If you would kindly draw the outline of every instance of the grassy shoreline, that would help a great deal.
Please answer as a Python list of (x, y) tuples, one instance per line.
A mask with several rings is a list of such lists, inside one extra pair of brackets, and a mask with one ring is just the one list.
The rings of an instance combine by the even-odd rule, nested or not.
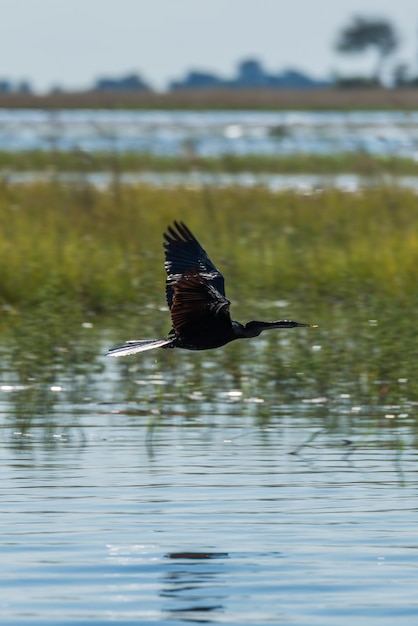
[[(35, 380), (40, 386), (101, 367), (102, 344), (94, 343), (90, 328), (92, 322), (96, 333), (107, 328), (108, 346), (131, 337), (164, 337), (171, 324), (165, 307), (162, 232), (173, 219), (185, 220), (224, 274), (234, 320), (290, 318), (319, 324), (319, 328), (299, 333), (273, 333), (253, 346), (252, 359), (248, 362), (249, 343), (233, 345), (211, 354), (221, 372), (230, 369), (239, 387), (242, 376), (257, 385), (253, 371), (268, 372), (268, 379), (282, 397), (317, 397), (351, 393), (357, 402), (395, 402), (404, 407), (406, 400), (418, 401), (418, 333), (414, 319), (418, 304), (417, 278), (418, 256), (418, 203), (415, 193), (395, 187), (381, 187), (352, 194), (331, 190), (305, 195), (288, 192), (273, 193), (264, 188), (159, 189), (149, 186), (114, 186), (103, 192), (87, 184), (67, 185), (52, 182), (12, 186), (0, 183), (0, 329), (5, 348), (6, 373), (15, 371), (23, 385), (30, 379), (29, 394)], [(155, 355), (162, 367), (173, 368), (173, 356), (162, 351)], [(180, 363), (200, 364), (202, 355), (182, 355)], [(125, 363), (127, 370), (137, 362), (131, 359)]]
[(167, 110), (194, 109), (231, 110), (404, 110), (416, 110), (418, 106), (418, 88), (385, 89), (379, 88), (355, 89), (327, 88), (329, 89), (289, 90), (285, 89), (227, 90), (186, 90), (167, 93), (133, 91), (123, 92), (81, 92), (45, 94), (0, 94), (0, 108), (20, 109), (25, 108), (35, 108), (55, 110), (65, 108), (142, 109), (163, 109)]
[(19, 172), (31, 171), (74, 172), (91, 172), (110, 171), (115, 173), (148, 171), (157, 172), (185, 172), (198, 171), (212, 173), (237, 173), (250, 172), (254, 174), (270, 173), (285, 174), (305, 173), (314, 174), (333, 174), (352, 173), (366, 176), (393, 175), (418, 175), (418, 162), (412, 158), (376, 156), (363, 153), (344, 153), (332, 155), (320, 155), (308, 154), (275, 156), (253, 155), (240, 156), (234, 155), (206, 158), (196, 156), (170, 157), (139, 153), (85, 153), (81, 151), (67, 152), (57, 151), (49, 152), (34, 150), (25, 152), (14, 152), (0, 151), (0, 173), (7, 174), (7, 170)]
[(393, 298), (403, 298), (416, 293), (416, 269), (418, 265), (418, 205), (415, 193), (395, 187), (379, 187), (354, 194), (325, 189), (321, 194), (302, 195), (288, 191), (275, 193), (261, 187), (251, 188), (158, 189), (147, 185), (121, 186), (116, 183), (109, 190), (101, 191), (86, 183), (67, 185), (53, 182), (15, 185), (0, 184), (0, 303), (28, 307), (42, 299), (43, 288), (52, 281), (59, 284), (85, 307), (97, 311), (110, 311), (116, 307), (138, 303), (138, 291), (163, 282), (161, 233), (173, 219), (183, 219), (205, 242), (216, 258), (225, 260), (225, 267), (256, 299), (275, 292), (286, 299), (293, 291), (308, 294), (310, 298), (349, 301), (354, 297), (367, 299), (374, 293)]

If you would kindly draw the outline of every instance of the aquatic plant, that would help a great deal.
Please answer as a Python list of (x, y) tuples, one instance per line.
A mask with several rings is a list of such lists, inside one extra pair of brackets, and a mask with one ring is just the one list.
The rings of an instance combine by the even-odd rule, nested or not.
[(203, 157), (193, 154), (172, 157), (155, 155), (147, 153), (123, 152), (87, 152), (76, 150), (67, 152), (54, 150), (50, 151), (34, 150), (22, 152), (12, 152), (0, 151), (0, 170), (7, 181), (8, 172), (43, 172), (52, 179), (59, 173), (74, 173), (111, 172), (117, 177), (122, 172), (155, 172), (159, 173), (200, 171), (214, 174), (237, 173), (249, 172), (253, 175), (272, 174), (305, 174), (334, 175), (348, 172), (365, 176), (400, 175), (416, 176), (418, 172), (416, 160), (407, 157), (375, 155), (362, 152), (355, 152), (336, 154), (250, 155), (241, 155), (227, 154), (216, 157)]
[(6, 307), (35, 308), (43, 301), (45, 286), (54, 281), (68, 298), (79, 303), (84, 309), (98, 313), (109, 313), (121, 307), (139, 306), (147, 293), (145, 305), (165, 305), (160, 289), (163, 279), (161, 233), (174, 217), (181, 217), (199, 235), (204, 234), (206, 247), (219, 261), (220, 268), (228, 278), (229, 291), (236, 298), (260, 300), (291, 299), (304, 307), (325, 303), (354, 303), (364, 309), (374, 296), (408, 304), (416, 292), (416, 269), (418, 261), (418, 206), (414, 192), (393, 187), (381, 187), (353, 194), (331, 190), (305, 195), (289, 192), (273, 193), (262, 187), (250, 189), (235, 188), (157, 189), (147, 186), (119, 186), (101, 191), (87, 184), (73, 185), (36, 183), (31, 185), (0, 185), (0, 302)]
[[(174, 218), (182, 218), (203, 241), (226, 278), (235, 317), (270, 319), (284, 318), (305, 319), (320, 324), (314, 335), (303, 333), (285, 340), (282, 336), (264, 341), (254, 340), (249, 367), (248, 356), (232, 346), (221, 350), (211, 375), (230, 376), (229, 387), (242, 386), (257, 397), (257, 386), (273, 386), (279, 399), (352, 393), (375, 403), (418, 400), (418, 335), (413, 322), (417, 306), (416, 271), (418, 264), (418, 204), (414, 193), (393, 186), (381, 187), (353, 194), (331, 190), (305, 195), (289, 192), (273, 193), (260, 186), (252, 189), (234, 188), (157, 189), (147, 186), (112, 186), (103, 192), (85, 183), (65, 185), (52, 182), (48, 184), (0, 185), (0, 304), (2, 311), (0, 329), (12, 358), (7, 362), (20, 382), (33, 378), (51, 387), (59, 376), (88, 377), (88, 364), (99, 358), (105, 345), (82, 340), (80, 329), (87, 319), (107, 330), (106, 346), (130, 336), (163, 336), (169, 330), (164, 307), (161, 233)], [(193, 377), (206, 376), (208, 366), (193, 355)], [(161, 354), (158, 367), (174, 372), (174, 365)], [(181, 357), (177, 369), (189, 363)], [(184, 382), (184, 393), (192, 392)], [(180, 373), (175, 384), (181, 388)], [(127, 372), (133, 363), (121, 369)]]

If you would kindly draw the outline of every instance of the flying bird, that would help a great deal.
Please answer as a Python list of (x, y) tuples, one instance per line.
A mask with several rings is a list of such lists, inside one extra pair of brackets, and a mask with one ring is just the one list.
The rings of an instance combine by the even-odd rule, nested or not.
[(127, 341), (124, 345), (110, 349), (106, 356), (116, 357), (130, 355), (156, 348), (181, 348), (189, 350), (205, 350), (219, 347), (237, 339), (257, 337), (263, 330), (278, 328), (317, 327), (316, 324), (301, 323), (290, 320), (283, 320), (270, 322), (250, 321), (244, 325), (230, 318), (230, 301), (225, 297), (224, 277), (212, 262), (206, 252), (185, 224), (174, 220), (173, 226), (169, 226), (164, 236), (166, 283), (166, 296), (173, 328), (165, 339), (135, 340)]

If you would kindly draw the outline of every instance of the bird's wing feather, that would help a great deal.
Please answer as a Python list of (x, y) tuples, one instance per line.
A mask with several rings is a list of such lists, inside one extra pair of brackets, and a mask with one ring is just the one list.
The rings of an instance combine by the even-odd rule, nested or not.
[(113, 348), (109, 350), (106, 354), (106, 356), (118, 357), (130, 355), (160, 347), (166, 346), (173, 342), (173, 338), (168, 338), (170, 339), (149, 340), (127, 341), (124, 345)]
[(185, 273), (180, 279), (173, 283), (173, 303), (171, 309), (171, 315), (175, 336), (184, 336), (195, 330), (203, 331), (208, 328), (233, 327), (229, 311), (230, 301), (206, 280), (202, 276), (197, 269)]
[(188, 228), (184, 223), (175, 221), (173, 226), (168, 227), (167, 231), (164, 235), (165, 261), (165, 267), (167, 274), (166, 288), (167, 302), (170, 309), (172, 305), (174, 293), (172, 284), (188, 271), (192, 270), (197, 272), (222, 295), (225, 296), (224, 278), (212, 262), (206, 252)]

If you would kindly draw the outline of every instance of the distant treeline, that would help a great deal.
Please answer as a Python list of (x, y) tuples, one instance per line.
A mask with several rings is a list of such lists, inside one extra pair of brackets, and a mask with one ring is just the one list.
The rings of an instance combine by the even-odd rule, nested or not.
[[(375, 62), (371, 72), (365, 75), (342, 75), (336, 72), (330, 79), (316, 79), (297, 69), (288, 68), (276, 73), (269, 73), (258, 59), (251, 58), (240, 61), (234, 76), (224, 78), (213, 72), (197, 69), (190, 69), (184, 77), (169, 82), (166, 92), (193, 91), (217, 91), (274, 90), (315, 90), (333, 87), (353, 88), (400, 87), (418, 88), (418, 69), (397, 56), (401, 38), (391, 22), (383, 18), (356, 16), (338, 33), (333, 46), (335, 53), (346, 55), (362, 55), (371, 50), (375, 56)], [(83, 90), (84, 93), (113, 92), (157, 93), (150, 82), (145, 79), (138, 73), (130, 73), (117, 77), (103, 76), (94, 81), (92, 85)], [(0, 94), (28, 94), (36, 92), (29, 81), (14, 82), (0, 78)], [(51, 94), (67, 93), (60, 85), (51, 89)]]
[[(276, 74), (266, 72), (261, 62), (255, 59), (248, 59), (239, 63), (236, 74), (230, 78), (224, 79), (213, 73), (197, 70), (190, 70), (184, 78), (170, 82), (168, 88), (168, 92), (183, 90), (199, 90), (203, 89), (216, 90), (252, 89), (257, 88), (272, 89), (276, 88), (293, 89), (308, 89), (326, 87), (330, 86), (330, 81), (313, 79), (305, 73), (294, 69), (288, 69)], [(98, 78), (91, 86), (87, 88), (85, 92), (155, 92), (153, 86), (137, 73), (131, 73), (118, 77), (112, 77), (106, 76)], [(0, 80), (0, 93), (36, 93), (29, 82), (15, 83), (5, 80)], [(65, 93), (64, 89), (60, 87), (54, 87), (50, 93)]]

